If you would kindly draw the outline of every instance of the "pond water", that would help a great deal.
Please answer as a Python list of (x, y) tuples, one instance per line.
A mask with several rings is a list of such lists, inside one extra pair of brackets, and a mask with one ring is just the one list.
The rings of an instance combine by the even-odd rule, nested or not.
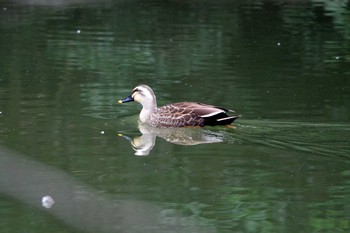
[[(0, 2), (0, 220), (2, 232), (243, 232), (350, 232), (350, 6), (348, 1), (265, 1), (261, 0), (245, 1), (96, 1), (5, 0)], [(149, 84), (156, 93), (159, 105), (180, 101), (197, 101), (233, 109), (242, 116), (230, 127), (210, 127), (190, 129), (157, 129), (138, 125), (137, 121), (140, 105), (136, 103), (118, 105), (117, 100), (129, 95), (137, 84)]]

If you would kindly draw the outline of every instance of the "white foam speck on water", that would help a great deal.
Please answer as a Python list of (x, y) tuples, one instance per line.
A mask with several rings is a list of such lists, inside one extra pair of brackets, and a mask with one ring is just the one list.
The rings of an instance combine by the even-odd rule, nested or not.
[(47, 195), (47, 196), (42, 197), (42, 206), (46, 208), (51, 208), (54, 204), (55, 202), (51, 196)]

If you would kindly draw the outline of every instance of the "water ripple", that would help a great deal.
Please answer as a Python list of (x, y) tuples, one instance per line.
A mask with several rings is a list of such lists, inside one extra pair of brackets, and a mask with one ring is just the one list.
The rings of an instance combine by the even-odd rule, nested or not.
[(254, 120), (246, 120), (240, 125), (232, 136), (237, 140), (238, 139), (242, 141), (242, 143), (253, 143), (260, 144), (272, 147), (289, 149), (327, 156), (334, 155), (345, 158), (349, 158), (350, 150), (350, 146), (348, 140), (350, 128), (350, 123), (327, 123), (283, 121), (265, 120), (258, 121)]

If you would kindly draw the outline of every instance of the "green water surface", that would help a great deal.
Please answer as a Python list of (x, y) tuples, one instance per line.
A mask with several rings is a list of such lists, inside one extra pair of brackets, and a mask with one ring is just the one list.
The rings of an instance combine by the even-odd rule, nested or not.
[[(83, 1), (0, 0), (0, 226), (1, 232), (211, 232), (350, 232), (350, 9), (348, 1), (223, 1)], [(138, 125), (137, 118), (141, 106), (136, 103), (118, 105), (117, 100), (127, 96), (137, 84), (148, 84), (155, 91), (159, 105), (180, 101), (197, 101), (233, 109), (243, 116), (234, 123), (235, 128), (217, 127), (171, 130), (154, 129)], [(54, 202), (51, 206), (43, 205), (42, 198), (49, 195)]]

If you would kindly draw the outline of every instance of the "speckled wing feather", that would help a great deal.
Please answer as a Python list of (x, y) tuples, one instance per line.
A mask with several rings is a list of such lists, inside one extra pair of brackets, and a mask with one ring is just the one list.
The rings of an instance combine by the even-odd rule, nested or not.
[(154, 114), (154, 116), (157, 120), (157, 126), (161, 126), (165, 127), (172, 126), (180, 127), (187, 126), (203, 126), (203, 124), (204, 120), (193, 111), (194, 110), (185, 106), (180, 103), (174, 103), (172, 104), (166, 105), (159, 108), (158, 109)]
[(161, 107), (156, 111), (152, 117), (156, 118), (158, 120), (152, 122), (157, 122), (157, 126), (161, 126), (165, 127), (170, 126), (175, 126), (179, 127), (186, 126), (194, 126), (215, 125), (221, 123), (216, 121), (229, 116), (224, 112), (231, 110), (224, 109), (222, 108), (195, 102), (180, 102), (166, 105)]

